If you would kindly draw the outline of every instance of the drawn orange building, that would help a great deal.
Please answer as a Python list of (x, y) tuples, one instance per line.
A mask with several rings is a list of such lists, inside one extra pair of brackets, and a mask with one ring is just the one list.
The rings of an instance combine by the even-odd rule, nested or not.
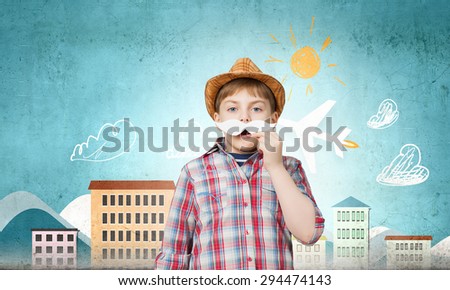
[(160, 249), (164, 233), (164, 229), (171, 201), (174, 193), (175, 185), (173, 181), (161, 180), (154, 180), (150, 181), (91, 181), (89, 188), (91, 192), (91, 268), (96, 269), (153, 269), (156, 256)]

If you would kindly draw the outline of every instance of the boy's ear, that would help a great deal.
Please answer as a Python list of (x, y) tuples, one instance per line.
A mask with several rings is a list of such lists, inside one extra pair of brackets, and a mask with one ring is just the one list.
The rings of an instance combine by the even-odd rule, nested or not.
[(278, 112), (273, 112), (270, 118), (272, 124), (273, 123), (277, 123), (278, 119), (279, 119), (279, 115)]
[(216, 112), (214, 114), (214, 121), (217, 122), (221, 122), (219, 114)]

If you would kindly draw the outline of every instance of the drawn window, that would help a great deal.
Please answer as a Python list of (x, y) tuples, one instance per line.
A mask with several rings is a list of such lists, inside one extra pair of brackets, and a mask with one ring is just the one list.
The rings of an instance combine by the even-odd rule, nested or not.
[(51, 246), (47, 246), (46, 249), (46, 253), (52, 253), (52, 247)]
[(63, 235), (61, 234), (57, 234), (57, 240), (58, 242), (62, 242), (63, 240)]
[(115, 195), (111, 195), (110, 198), (110, 204), (111, 206), (115, 206)]
[(144, 206), (148, 206), (148, 195), (143, 195), (143, 204)]
[(319, 244), (315, 244), (314, 246), (314, 250), (315, 252), (319, 252), (320, 250), (320, 245)]
[(107, 197), (109, 196), (105, 195), (102, 195), (102, 204), (103, 206), (107, 206), (107, 202), (108, 198)]
[(126, 249), (126, 259), (131, 259), (131, 249)]
[(151, 204), (152, 206), (156, 206), (156, 195), (151, 195)]
[(337, 214), (337, 221), (341, 221), (341, 211), (338, 211)]
[(124, 249), (120, 248), (118, 250), (118, 259), (121, 259), (119, 260), (123, 259), (123, 250)]
[(140, 213), (135, 213), (135, 222), (136, 224), (140, 224)]
[(42, 241), (42, 235), (40, 234), (36, 234), (35, 239), (35, 241), (39, 241), (38, 242)]
[(140, 259), (140, 250), (141, 249), (137, 248), (135, 250), (135, 259)]
[(118, 204), (119, 206), (123, 206), (123, 195), (118, 195)]
[(159, 224), (164, 224), (164, 213), (159, 213)]
[(164, 206), (164, 195), (159, 195), (159, 206)]
[(35, 253), (42, 253), (42, 247), (41, 246), (37, 246), (35, 249)]
[(68, 236), (67, 234), (67, 239), (69, 242), (73, 242), (74, 240), (74, 235), (73, 234), (69, 234)]
[(63, 252), (63, 247), (61, 246), (57, 246), (57, 253), (62, 254)]
[(140, 232), (138, 229), (135, 233), (135, 241), (139, 242), (140, 240)]
[(161, 230), (159, 232), (159, 241), (163, 241), (164, 236), (164, 232), (165, 231)]
[(102, 251), (102, 257), (104, 260), (107, 259), (107, 249), (103, 248)]
[(140, 206), (140, 195), (135, 195), (135, 204), (136, 206)]
[(47, 234), (46, 236), (46, 240), (47, 242), (51, 242), (52, 240), (52, 235), (51, 234)]
[(143, 213), (143, 222), (144, 224), (148, 224), (149, 220), (148, 222), (148, 213)]
[(131, 206), (131, 195), (126, 195), (126, 206)]
[(67, 249), (67, 253), (72, 254), (74, 253), (74, 247), (72, 246), (68, 246)]

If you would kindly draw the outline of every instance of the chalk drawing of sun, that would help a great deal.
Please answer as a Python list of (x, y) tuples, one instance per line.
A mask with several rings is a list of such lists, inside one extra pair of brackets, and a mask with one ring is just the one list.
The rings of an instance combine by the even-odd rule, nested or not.
[[(293, 46), (295, 51), (292, 55), (289, 61), (291, 71), (295, 76), (306, 80), (311, 79), (317, 75), (321, 68), (321, 60), (317, 51), (312, 46), (304, 46), (300, 48), (297, 48), (297, 40), (293, 31), (292, 24), (290, 27), (290, 36), (289, 38)], [(320, 50), (321, 53), (329, 46), (332, 41), (329, 35), (324, 41)], [(286, 63), (286, 61), (271, 56), (264, 62), (273, 62)], [(306, 95), (313, 94), (313, 88), (310, 82), (306, 85)], [(310, 35), (312, 35), (314, 26), (314, 17), (313, 15), (310, 30)], [(341, 85), (346, 86), (346, 85), (341, 79), (334, 75), (334, 79), (338, 81)], [(281, 44), (273, 34), (269, 34), (276, 43)], [(332, 63), (327, 65), (327, 67), (334, 67), (338, 64)], [(292, 94), (292, 86), (288, 96), (288, 102)], [(282, 80), (282, 85), (286, 80), (288, 75), (285, 75)]]

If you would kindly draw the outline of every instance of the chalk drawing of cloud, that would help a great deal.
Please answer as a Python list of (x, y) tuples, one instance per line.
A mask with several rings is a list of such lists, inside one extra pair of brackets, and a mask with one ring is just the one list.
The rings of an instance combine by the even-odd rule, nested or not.
[[(108, 161), (116, 158), (129, 151), (136, 141), (137, 137), (137, 132), (128, 130), (125, 133), (124, 126), (133, 127), (132, 123), (127, 119), (117, 121), (113, 124), (107, 123), (103, 125), (96, 136), (90, 135), (87, 139), (87, 141), (76, 145), (70, 158), (71, 161), (79, 161), (102, 162)], [(125, 143), (125, 134), (127, 134), (127, 139)]]
[(369, 121), (367, 122), (367, 126), (373, 129), (384, 129), (389, 127), (395, 123), (398, 119), (399, 115), (399, 111), (397, 109), (397, 104), (391, 99), (384, 99), (379, 107), (377, 114), (370, 117)]
[(401, 148), (400, 153), (390, 164), (389, 166), (385, 167), (376, 179), (378, 183), (390, 186), (405, 186), (419, 184), (427, 180), (429, 176), (429, 170), (425, 167), (420, 165), (421, 157), (420, 149), (415, 144), (406, 144)]

